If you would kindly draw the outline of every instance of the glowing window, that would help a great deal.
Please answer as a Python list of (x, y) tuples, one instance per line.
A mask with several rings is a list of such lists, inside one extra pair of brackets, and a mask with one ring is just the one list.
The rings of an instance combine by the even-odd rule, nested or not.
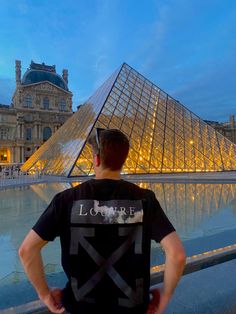
[(1, 148), (0, 151), (0, 162), (8, 162), (8, 159), (9, 153), (7, 148)]

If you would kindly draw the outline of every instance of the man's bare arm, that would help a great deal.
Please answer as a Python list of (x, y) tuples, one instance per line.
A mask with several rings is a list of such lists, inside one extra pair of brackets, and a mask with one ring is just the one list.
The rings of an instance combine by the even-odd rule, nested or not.
[(186, 257), (184, 248), (180, 239), (176, 232), (173, 232), (168, 235), (161, 241), (161, 245), (165, 252), (166, 257), (165, 264), (164, 278), (163, 289), (163, 294), (169, 297), (171, 297), (183, 273), (184, 267), (185, 267)]
[(163, 287), (160, 292), (160, 298), (161, 299), (157, 298), (159, 304), (155, 304), (155, 291), (152, 297), (154, 297), (153, 301), (150, 305), (149, 309), (147, 313), (154, 314), (162, 314), (172, 296), (177, 285), (182, 275), (185, 266), (186, 258), (185, 251), (181, 241), (178, 236), (176, 232), (173, 232), (168, 235), (162, 239), (161, 244), (162, 248), (164, 249), (166, 258), (165, 265)]
[(65, 309), (61, 306), (60, 301), (61, 294), (60, 289), (55, 289), (51, 290), (48, 286), (46, 281), (41, 253), (41, 249), (48, 243), (44, 240), (32, 229), (27, 235), (19, 249), (19, 255), (26, 274), (32, 284), (37, 292), (39, 297), (45, 304), (53, 313), (63, 313)]

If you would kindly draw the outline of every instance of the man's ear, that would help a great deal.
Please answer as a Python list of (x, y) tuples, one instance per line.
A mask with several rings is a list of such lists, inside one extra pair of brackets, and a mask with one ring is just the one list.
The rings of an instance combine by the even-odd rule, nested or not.
[(99, 167), (101, 163), (100, 155), (96, 154), (94, 157), (94, 162), (96, 167)]

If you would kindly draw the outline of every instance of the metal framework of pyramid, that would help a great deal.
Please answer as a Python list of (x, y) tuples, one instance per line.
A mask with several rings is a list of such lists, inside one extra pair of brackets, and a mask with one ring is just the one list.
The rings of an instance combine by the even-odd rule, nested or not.
[(93, 174), (92, 162), (93, 158), (91, 149), (87, 142), (88, 137), (94, 128), (98, 127), (119, 129), (130, 138), (130, 152), (122, 171), (127, 174), (195, 172), (221, 171), (236, 170), (236, 145), (223, 136), (185, 107), (128, 65), (124, 63), (121, 67), (114, 72), (111, 76), (66, 122), (61, 128), (28, 159), (22, 167), (22, 171), (39, 171), (45, 174), (64, 176), (81, 176)]

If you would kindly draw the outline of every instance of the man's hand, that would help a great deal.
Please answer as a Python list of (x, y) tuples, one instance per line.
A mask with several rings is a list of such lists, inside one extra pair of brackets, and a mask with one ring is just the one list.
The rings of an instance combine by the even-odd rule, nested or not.
[(32, 228), (25, 238), (19, 249), (19, 255), (27, 276), (37, 292), (40, 299), (48, 308), (51, 312), (60, 314), (64, 312), (65, 310), (61, 303), (62, 297), (62, 289), (56, 288), (50, 289), (47, 283), (42, 260), (41, 254), (41, 250), (47, 243), (47, 241), (43, 240)]
[(148, 309), (146, 313), (147, 314), (161, 314), (165, 311), (164, 310), (166, 307), (169, 300), (169, 298), (164, 295), (161, 290), (157, 289), (153, 289), (155, 290), (150, 291), (153, 297), (149, 304)]
[(62, 290), (58, 288), (54, 288), (50, 289), (49, 293), (43, 296), (39, 296), (39, 297), (44, 303), (52, 313), (56, 313), (60, 314), (64, 312), (65, 310), (65, 309), (62, 305)]

